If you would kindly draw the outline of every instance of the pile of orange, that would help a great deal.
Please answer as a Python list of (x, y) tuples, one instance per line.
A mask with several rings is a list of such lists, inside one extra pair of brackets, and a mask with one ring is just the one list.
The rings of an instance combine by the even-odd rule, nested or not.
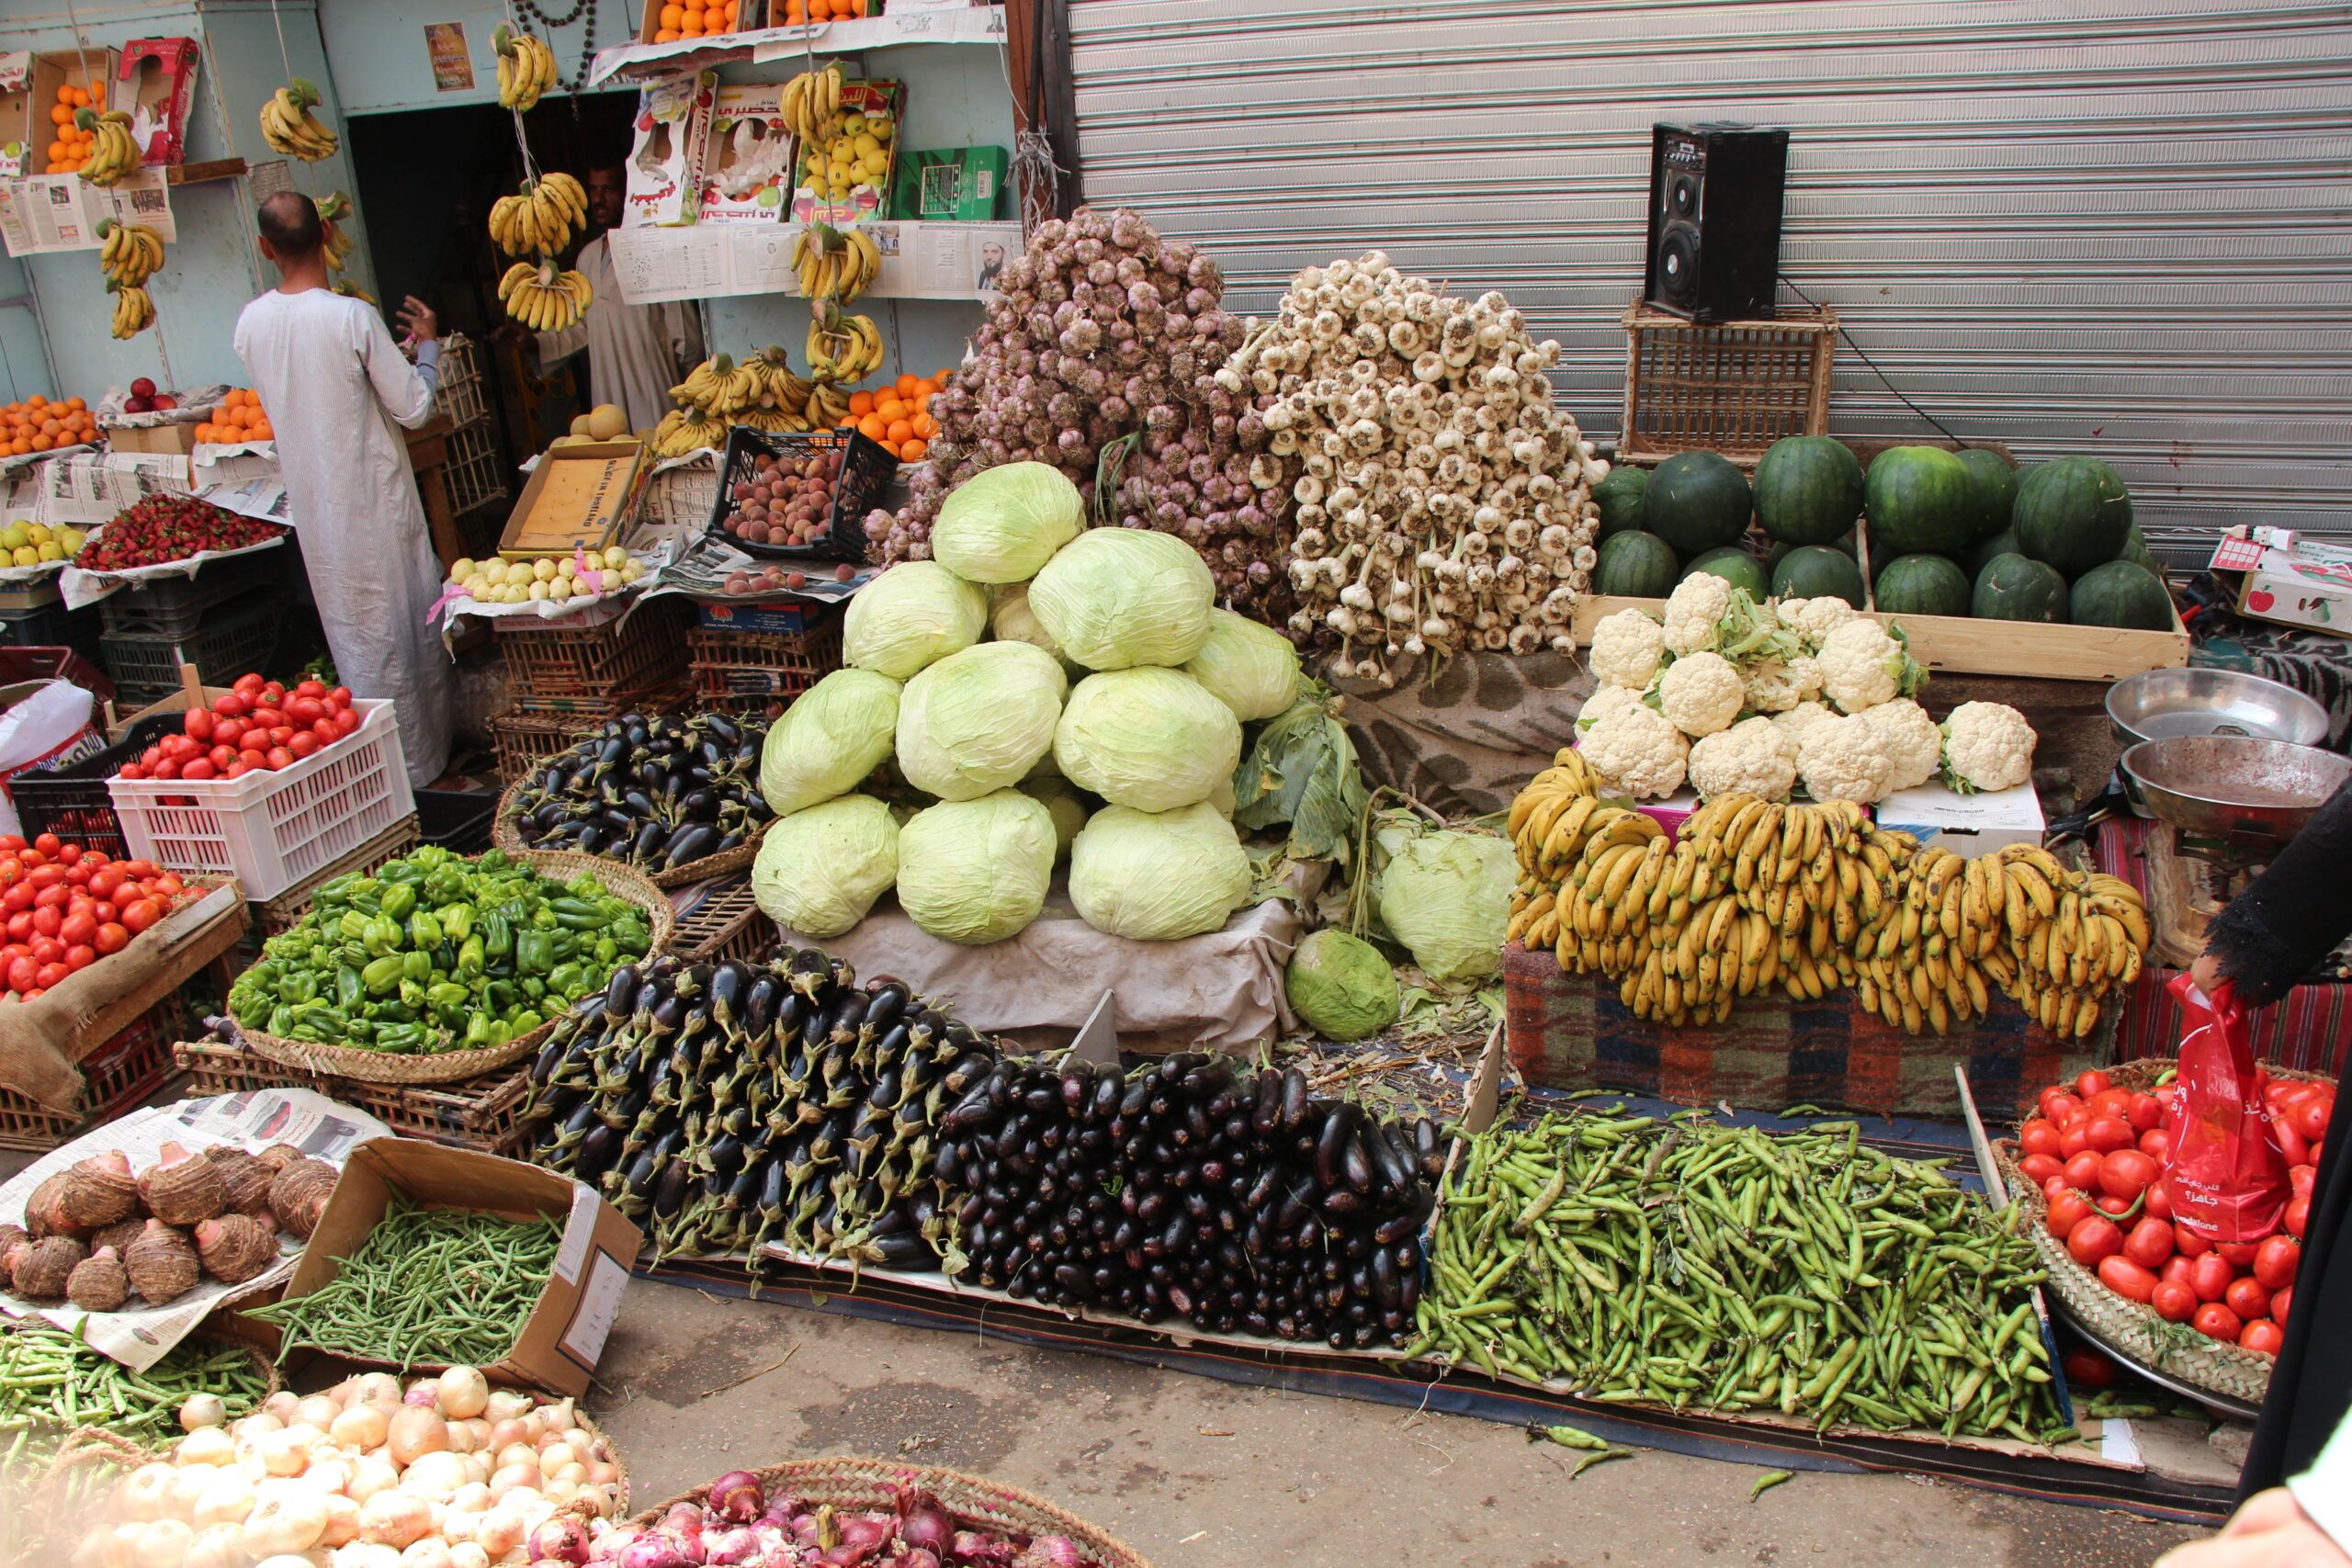
[(868, 16), (870, 11), (869, 0), (784, 0), (783, 25), (793, 25)]
[(943, 368), (927, 378), (903, 373), (890, 385), (874, 391), (858, 391), (851, 394), (849, 426), (878, 443), (899, 462), (911, 463), (923, 459), (939, 427), (927, 410), (950, 372)]
[(199, 444), (229, 444), (272, 439), (275, 434), (254, 389), (232, 389), (211, 410), (207, 420), (196, 425), (195, 440)]
[(95, 105), (90, 90), (71, 84), (59, 86), (50, 114), (55, 139), (47, 146), (47, 165), (44, 172), (52, 175), (76, 172), (90, 159), (95, 142), (95, 132), (78, 128), (74, 123), (76, 110)]
[[(739, 8), (743, 0), (715, 0), (707, 6), (703, 0), (671, 0), (659, 8), (655, 43), (727, 34), (737, 29)], [(760, 22), (767, 0), (749, 0), (755, 26)]]
[(0, 454), (20, 455), (96, 442), (96, 423), (80, 397), (55, 401), (36, 394), (21, 401), (0, 405)]

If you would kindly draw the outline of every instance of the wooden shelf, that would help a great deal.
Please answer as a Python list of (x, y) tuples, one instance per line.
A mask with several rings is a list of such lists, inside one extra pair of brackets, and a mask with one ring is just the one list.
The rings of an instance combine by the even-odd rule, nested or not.
[(246, 161), (240, 156), (198, 163), (166, 166), (166, 181), (168, 185), (178, 186), (245, 176), (249, 170)]
[(740, 31), (713, 39), (623, 45), (597, 51), (587, 81), (591, 87), (616, 77), (632, 80), (745, 61), (756, 63), (796, 60), (808, 53), (836, 55), (907, 45), (997, 45), (1005, 39), (1005, 10), (1001, 5), (983, 5), (946, 10), (890, 13), (876, 17)]

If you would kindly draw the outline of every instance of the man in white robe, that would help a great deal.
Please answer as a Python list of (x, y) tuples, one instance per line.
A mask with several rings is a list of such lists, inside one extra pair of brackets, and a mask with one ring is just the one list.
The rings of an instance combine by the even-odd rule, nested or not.
[(416, 428), (431, 418), (440, 367), (436, 317), (423, 302), (410, 296), (399, 316), (401, 327), (419, 340), (416, 366), (407, 363), (375, 307), (332, 291), (317, 209), (308, 197), (286, 191), (268, 197), (260, 209), (261, 249), (281, 272), (280, 287), (250, 302), (238, 319), (232, 344), (273, 423), (281, 473), (316, 604), (338, 677), (358, 697), (396, 702), (401, 746), (411, 782), (423, 786), (439, 776), (448, 761), (453, 684), (448, 657), (426, 617), (443, 581), (400, 426)]
[(567, 329), (537, 334), (542, 372), (585, 347), (588, 353), (590, 397), (593, 403), (618, 405), (628, 415), (630, 431), (650, 430), (673, 406), (668, 392), (703, 355), (702, 333), (692, 308), (682, 301), (632, 306), (623, 297), (609, 254), (609, 234), (620, 222), (624, 209), (625, 171), (616, 166), (590, 169), (584, 183), (591, 225), (598, 231), (581, 247), (575, 265), (590, 283), (594, 297), (580, 323)]

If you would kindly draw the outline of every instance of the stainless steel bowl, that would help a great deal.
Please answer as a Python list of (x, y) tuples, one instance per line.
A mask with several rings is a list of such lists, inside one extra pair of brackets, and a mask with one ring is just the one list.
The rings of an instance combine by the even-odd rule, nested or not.
[[(2105, 699), (2111, 734), (2126, 749), (2147, 740), (2189, 736), (2242, 736), (2306, 746), (2322, 743), (2328, 731), (2328, 715), (2317, 702), (2292, 688), (2263, 677), (2222, 670), (2185, 668), (2153, 671), (2128, 677), (2111, 685)], [(2123, 781), (2125, 797), (2136, 816), (2154, 818), (2134, 780), (2126, 772)]]
[(2141, 742), (2125, 750), (2120, 764), (2126, 779), (2136, 785), (2152, 816), (2188, 832), (2230, 840), (2252, 847), (2278, 846), (2293, 838), (2352, 773), (2352, 759), (2320, 749), (2266, 739), (2206, 735), (2180, 736)]

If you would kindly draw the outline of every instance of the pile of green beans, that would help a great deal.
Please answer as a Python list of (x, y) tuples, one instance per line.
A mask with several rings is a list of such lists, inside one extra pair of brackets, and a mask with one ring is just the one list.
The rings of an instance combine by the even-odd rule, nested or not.
[(154, 1449), (178, 1434), (177, 1412), (187, 1398), (209, 1393), (225, 1400), (233, 1419), (255, 1406), (270, 1391), (265, 1373), (247, 1350), (184, 1341), (143, 1372), (133, 1371), (90, 1348), (79, 1332), (63, 1330), (39, 1320), (25, 1320), (0, 1332), (0, 1465), (13, 1470), (18, 1461), (45, 1460), (78, 1427), (102, 1427), (143, 1448)]
[(396, 1191), (385, 1216), (374, 1226), (358, 1250), (343, 1259), (336, 1278), (309, 1295), (288, 1299), (249, 1314), (277, 1325), (282, 1333), (281, 1361), (300, 1347), (397, 1364), (403, 1371), (420, 1363), (489, 1366), (508, 1355), (549, 1278), (562, 1231), (546, 1217), (520, 1223), (481, 1213), (424, 1208)]
[(1566, 1381), (1588, 1399), (1809, 1416), (1820, 1430), (1838, 1422), (2049, 1442), (2067, 1436), (2030, 1292), (2044, 1277), (2014, 1206), (1996, 1212), (1930, 1162), (1899, 1160), (1861, 1143), (1856, 1122), (1823, 1122), (1794, 1135), (1716, 1126), (1690, 1112), (1669, 1119), (1580, 1113), (1468, 1138), (1441, 1192), (1430, 1286), (1418, 1308), (1419, 1349), (1531, 1382)]

